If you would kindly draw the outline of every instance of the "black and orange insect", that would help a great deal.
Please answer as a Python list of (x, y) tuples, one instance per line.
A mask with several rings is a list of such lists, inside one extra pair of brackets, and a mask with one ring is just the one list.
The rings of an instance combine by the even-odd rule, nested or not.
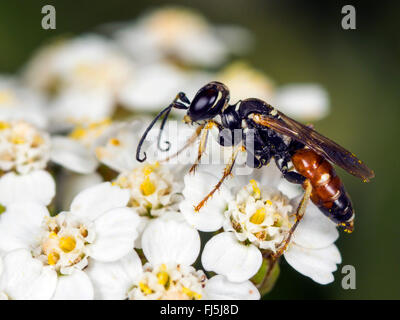
[[(195, 208), (197, 212), (221, 185), (225, 178), (231, 174), (238, 151), (245, 149), (247, 153), (247, 164), (257, 168), (267, 165), (273, 158), (283, 175), (289, 182), (302, 185), (305, 191), (302, 199), (296, 211), (296, 222), (292, 228), (289, 238), (298, 224), (303, 215), (309, 199), (329, 218), (350, 233), (354, 227), (354, 212), (350, 198), (330, 162), (334, 163), (365, 182), (374, 177), (374, 172), (353, 154), (331, 140), (320, 134), (313, 129), (294, 120), (280, 112), (267, 103), (259, 99), (253, 98), (246, 99), (233, 105), (229, 105), (229, 90), (224, 84), (215, 81), (209, 83), (200, 89), (191, 103), (184, 93), (179, 93), (171, 104), (159, 113), (144, 134), (138, 146), (136, 157), (138, 161), (144, 161), (147, 157), (140, 158), (141, 146), (147, 134), (158, 119), (164, 115), (158, 139), (158, 146), (161, 150), (160, 144), (161, 134), (168, 116), (172, 108), (188, 110), (183, 120), (187, 123), (195, 123), (199, 125), (195, 134), (177, 154), (201, 136), (197, 161), (190, 170), (194, 171), (205, 149), (209, 129), (215, 126), (220, 130), (219, 143), (223, 146), (236, 146), (233, 152), (231, 160), (225, 169), (222, 178), (214, 188)], [(250, 149), (247, 136), (252, 128), (252, 147)], [(236, 139), (235, 130), (241, 130), (240, 139)]]

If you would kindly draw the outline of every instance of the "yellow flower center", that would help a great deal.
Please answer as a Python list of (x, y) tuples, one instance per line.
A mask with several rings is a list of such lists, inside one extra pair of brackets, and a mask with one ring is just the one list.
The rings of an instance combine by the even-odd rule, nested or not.
[(14, 144), (23, 144), (25, 143), (25, 139), (19, 136), (14, 136), (13, 138), (12, 136), (11, 142)]
[(263, 206), (262, 208), (257, 209), (255, 213), (251, 216), (250, 221), (251, 223), (256, 224), (260, 224), (264, 221), (266, 214), (266, 210)]
[(151, 164), (144, 166), (142, 170), (143, 170), (143, 174), (146, 176), (150, 175), (155, 169), (159, 168), (159, 162), (155, 162), (154, 164)]
[(52, 252), (48, 254), (48, 264), (51, 265), (55, 265), (58, 261), (60, 257), (58, 253), (56, 252)]
[(150, 289), (150, 287), (149, 286), (142, 282), (141, 283), (140, 281), (139, 286), (141, 290), (144, 294), (150, 294), (154, 292)]
[(260, 198), (261, 194), (261, 192), (258, 186), (256, 181), (252, 179), (251, 181), (250, 179), (250, 183), (252, 186), (254, 194), (255, 192), (255, 197), (258, 198)]
[(198, 300), (201, 299), (202, 295), (197, 293), (196, 292), (189, 289), (190, 288), (182, 287), (182, 293), (186, 294), (189, 298)]
[(91, 124), (85, 125), (78, 125), (73, 129), (69, 135), (70, 138), (77, 140), (81, 140), (87, 137), (96, 138), (100, 136), (104, 131), (111, 123), (110, 119), (106, 118), (106, 119), (100, 121), (94, 122), (89, 123)]
[(166, 286), (169, 280), (169, 275), (166, 271), (162, 271), (157, 274), (158, 283), (164, 286)]
[(142, 183), (141, 182), (140, 189), (143, 195), (148, 196), (154, 193), (156, 189), (156, 187), (152, 181), (151, 181), (149, 177), (146, 177)]
[(49, 238), (52, 239), (58, 238), (57, 237), (57, 233), (53, 231), (49, 234)]
[(69, 137), (75, 140), (79, 140), (85, 137), (88, 131), (78, 125), (69, 135)]
[(115, 138), (111, 138), (109, 141), (110, 144), (114, 146), (120, 146), (120, 144), (121, 144), (119, 139)]
[(76, 240), (72, 237), (70, 236), (66, 236), (68, 237), (61, 237), (59, 241), (59, 246), (63, 251), (67, 253), (75, 249), (76, 244)]
[(4, 130), (10, 128), (10, 124), (6, 122), (2, 121), (0, 121), (0, 130)]

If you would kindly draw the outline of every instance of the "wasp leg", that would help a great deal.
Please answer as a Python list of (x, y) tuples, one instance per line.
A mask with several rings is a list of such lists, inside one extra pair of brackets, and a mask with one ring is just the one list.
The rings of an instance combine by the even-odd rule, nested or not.
[(231, 159), (227, 166), (225, 167), (222, 178), (218, 182), (210, 193), (196, 206), (195, 207), (195, 211), (198, 212), (212, 196), (221, 186), (223, 182), (231, 173), (233, 168), (239, 151), (243, 150), (244, 148), (243, 146), (239, 146), (234, 150), (233, 150)]
[(189, 171), (189, 173), (194, 173), (196, 169), (200, 162), (200, 160), (206, 148), (208, 137), (208, 136), (210, 129), (216, 124), (212, 121), (208, 121), (206, 125), (204, 126), (203, 124), (204, 130), (202, 130), (201, 137), (198, 150), (198, 155), (196, 160)]
[(272, 255), (274, 259), (278, 258), (284, 253), (288, 246), (290, 242), (292, 236), (299, 223), (303, 217), (308, 204), (308, 202), (310, 198), (312, 190), (312, 186), (309, 180), (307, 178), (304, 183), (304, 186), (305, 192), (298, 206), (295, 214), (296, 218), (296, 220), (294, 224), (289, 231), (289, 232), (286, 238), (282, 243), (276, 253)]
[(172, 159), (176, 157), (191, 145), (196, 141), (205, 125), (206, 124), (203, 124), (198, 127), (197, 128), (193, 135), (186, 141), (185, 145), (174, 154), (164, 159), (159, 161), (160, 162), (167, 162)]

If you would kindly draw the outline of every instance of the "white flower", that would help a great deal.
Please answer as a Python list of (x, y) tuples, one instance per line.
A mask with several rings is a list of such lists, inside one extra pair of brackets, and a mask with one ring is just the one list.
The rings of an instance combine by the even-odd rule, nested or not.
[(17, 201), (37, 201), (46, 205), (50, 203), (55, 194), (55, 184), (51, 175), (45, 170), (50, 154), (50, 138), (47, 133), (38, 129), (27, 122), (14, 120), (9, 122), (0, 121), (0, 170), (4, 172), (0, 179), (0, 202), (4, 205)]
[(73, 200), (77, 194), (86, 189), (90, 187), (102, 183), (103, 179), (99, 173), (95, 172), (87, 174), (78, 174), (67, 170), (63, 170), (60, 174), (57, 180), (57, 186), (56, 203), (57, 207), (63, 210), (68, 210)]
[(0, 272), (0, 300), (47, 300), (51, 298), (56, 287), (57, 281), (57, 274), (48, 266), (44, 266), (41, 262), (34, 259), (29, 251), (24, 249), (19, 249), (6, 254), (3, 259), (3, 272)]
[(112, 263), (93, 263), (89, 268), (88, 272), (95, 286), (95, 298), (106, 299), (188, 299), (192, 300), (205, 299), (259, 299), (259, 294), (256, 288), (248, 281), (241, 283), (232, 283), (222, 276), (216, 276), (208, 280), (205, 274), (201, 270), (197, 270), (191, 265), (195, 262), (200, 250), (200, 238), (198, 232), (186, 224), (177, 213), (163, 219), (158, 219), (150, 223), (143, 234), (143, 253), (148, 261), (143, 267), (137, 254), (132, 252), (119, 261)]
[(239, 101), (248, 98), (258, 98), (266, 101), (270, 101), (274, 94), (275, 86), (272, 80), (268, 78), (265, 74), (250, 66), (243, 62), (234, 62), (226, 67), (217, 75), (217, 79), (227, 85), (230, 91), (230, 102), (233, 104)]
[(74, 172), (85, 174), (92, 173), (97, 169), (99, 162), (96, 157), (96, 144), (100, 137), (112, 128), (112, 121), (108, 118), (100, 121), (77, 125), (69, 134), (68, 136), (56, 136), (52, 137), (51, 160), (56, 163)]
[(211, 75), (203, 72), (189, 71), (181, 69), (171, 64), (162, 62), (142, 66), (138, 69), (134, 76), (122, 86), (119, 95), (119, 101), (123, 107), (133, 111), (157, 112), (162, 108), (170, 104), (178, 92), (184, 91), (190, 97), (194, 95), (200, 87), (212, 79)]
[[(152, 143), (150, 138), (144, 143), (143, 148), (148, 156), (148, 161), (141, 163), (135, 159), (136, 149), (141, 135), (147, 124), (140, 121), (136, 121), (130, 124), (123, 124), (107, 132), (99, 141), (96, 148), (96, 154), (99, 160), (106, 165), (119, 173), (117, 177), (112, 180), (112, 184), (118, 186), (122, 189), (129, 191), (130, 197), (128, 205), (133, 211), (141, 217), (141, 225), (140, 230), (143, 230), (150, 219), (156, 218), (161, 216), (166, 212), (177, 209), (177, 204), (182, 197), (180, 194), (184, 185), (178, 178), (186, 168), (179, 165), (171, 165), (157, 161), (157, 153), (151, 151)], [(140, 247), (140, 236), (135, 244), (135, 247)], [(152, 130), (151, 136), (157, 135), (158, 130)], [(146, 149), (150, 146), (150, 150)]]
[(236, 198), (229, 202), (227, 211), (225, 211), (224, 230), (234, 232), (239, 241), (252, 243), (261, 249), (267, 249), (275, 253), (281, 243), (284, 239), (291, 226), (290, 215), (293, 211), (293, 207), (289, 204), (289, 199), (276, 190), (266, 187), (259, 189), (255, 180), (251, 180), (251, 183), (246, 186), (236, 194)]
[(329, 112), (329, 98), (327, 92), (322, 86), (315, 84), (293, 84), (276, 87), (273, 81), (262, 72), (242, 62), (234, 62), (221, 71), (217, 76), (217, 79), (227, 85), (230, 90), (230, 98), (231, 104), (249, 98), (258, 98), (267, 102), (289, 116), (301, 120), (314, 121), (324, 118)]
[[(185, 187), (183, 191), (185, 199), (180, 205), (181, 211), (188, 221), (201, 231), (215, 231), (223, 227), (224, 231), (211, 238), (207, 243), (202, 254), (202, 263), (205, 269), (224, 275), (231, 281), (243, 281), (252, 277), (260, 268), (262, 261), (262, 251), (268, 253), (275, 253), (285, 239), (294, 221), (293, 214), (297, 206), (297, 199), (291, 199), (280, 191), (290, 190), (289, 194), (294, 195), (298, 194), (298, 189), (287, 185), (275, 165), (271, 164), (267, 167), (256, 171), (256, 177), (261, 183), (252, 180), (248, 183), (244, 183), (246, 177), (238, 177), (224, 184), (213, 196), (199, 212), (195, 212), (193, 207), (210, 191), (210, 184), (214, 185), (218, 178), (207, 172), (198, 172), (193, 176), (189, 175), (185, 177)], [(318, 283), (325, 284), (333, 281), (332, 272), (336, 270), (336, 264), (341, 262), (340, 254), (334, 243), (338, 237), (338, 232), (335, 224), (322, 214), (314, 204), (310, 203), (307, 208), (305, 215), (295, 232), (289, 246), (283, 255), (289, 264), (301, 273), (311, 278)]]
[[(150, 122), (148, 118), (139, 118), (141, 119), (136, 119), (130, 122), (122, 122), (111, 125), (109, 129), (105, 131), (93, 145), (94, 147), (94, 151), (98, 161), (118, 172), (125, 172), (130, 171), (141, 164), (136, 159), (136, 150), (139, 142), (145, 130)], [(146, 140), (143, 145), (143, 149), (147, 149), (149, 145)]]
[(42, 89), (52, 97), (50, 114), (52, 130), (58, 130), (63, 129), (77, 123), (100, 120), (111, 116), (116, 105), (116, 97), (121, 87), (131, 76), (134, 68), (131, 60), (124, 56), (118, 48), (109, 40), (100, 36), (90, 34), (56, 44), (42, 50), (28, 65), (25, 71), (25, 78), (30, 86)]
[[(136, 22), (116, 32), (115, 35), (116, 40), (134, 56), (136, 60), (147, 61), (153, 61), (171, 57), (190, 65), (197, 65), (209, 67), (217, 66), (224, 62), (230, 51), (242, 51), (243, 47), (242, 43), (248, 44), (248, 34), (241, 29), (235, 28), (225, 28), (220, 32), (206, 21), (205, 18), (194, 11), (187, 9), (175, 7), (170, 7), (155, 10), (144, 16)], [(232, 39), (235, 38), (234, 46)]]
[(47, 117), (46, 102), (43, 96), (38, 92), (25, 87), (14, 78), (5, 76), (0, 76), (0, 121), (24, 120), (31, 123), (40, 128), (45, 128), (47, 125)]
[(321, 86), (317, 84), (291, 84), (280, 87), (277, 91), (274, 102), (278, 108), (288, 115), (298, 119), (315, 120), (324, 118), (329, 112), (329, 98), (325, 89)]
[(139, 215), (151, 217), (156, 217), (161, 215), (167, 209), (171, 209), (178, 200), (181, 197), (177, 194), (181, 192), (183, 185), (176, 180), (173, 172), (167, 165), (161, 165), (157, 162), (154, 164), (143, 164), (128, 172), (123, 172), (114, 180), (113, 184), (130, 191), (130, 200), (129, 204)]
[[(147, 161), (143, 163), (136, 160), (135, 156), (138, 143), (147, 124), (140, 121), (136, 121), (129, 124), (123, 124), (110, 131), (100, 139), (96, 148), (96, 153), (99, 160), (120, 174), (113, 181), (113, 183), (123, 189), (129, 190), (130, 194), (129, 206), (135, 209), (138, 214), (143, 216), (154, 217), (160, 216), (165, 209), (171, 209), (177, 201), (177, 195), (181, 192), (183, 185), (177, 178), (182, 170), (181, 166), (174, 166), (163, 163), (159, 163), (156, 158), (157, 154), (145, 148), (154, 146), (151, 138), (147, 140), (143, 147), (149, 157)], [(151, 135), (155, 136), (159, 130), (153, 130)]]
[(52, 297), (57, 299), (74, 298), (90, 299), (94, 295), (91, 283), (84, 270), (89, 263), (97, 260), (105, 262), (115, 261), (126, 255), (132, 248), (137, 235), (137, 230), (139, 219), (126, 205), (129, 199), (129, 193), (117, 187), (112, 187), (110, 183), (103, 183), (85, 190), (76, 196), (72, 203), (70, 211), (60, 213), (54, 217), (50, 216), (46, 208), (40, 205), (32, 203), (17, 203), (7, 206), (6, 211), (0, 216), (0, 249), (9, 252), (18, 249), (28, 250), (34, 259), (44, 266), (49, 266), (54, 274), (58, 275), (57, 286)]

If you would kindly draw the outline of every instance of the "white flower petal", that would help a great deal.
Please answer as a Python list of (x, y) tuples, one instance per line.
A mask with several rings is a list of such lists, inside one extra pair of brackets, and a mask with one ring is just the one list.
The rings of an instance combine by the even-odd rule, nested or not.
[(237, 282), (242, 282), (247, 280), (254, 276), (260, 267), (262, 262), (262, 256), (260, 251), (253, 245), (247, 245), (240, 244), (232, 232), (223, 232), (213, 237), (206, 243), (202, 256), (202, 263), (205, 270), (209, 271), (213, 271), (219, 274), (225, 275), (230, 281)]
[(271, 161), (268, 165), (263, 167), (259, 169), (254, 169), (250, 177), (247, 175), (238, 175), (234, 177), (238, 182), (239, 187), (242, 187), (248, 184), (251, 179), (256, 180), (259, 184), (261, 186), (275, 188), (282, 182), (282, 173), (277, 167), (275, 163)]
[(206, 172), (197, 172), (194, 174), (187, 174), (184, 178), (185, 187), (183, 193), (185, 200), (180, 203), (180, 209), (182, 213), (187, 220), (189, 224), (193, 226), (197, 229), (204, 232), (215, 231), (222, 227), (224, 218), (223, 214), (226, 209), (228, 201), (233, 197), (224, 184), (220, 188), (206, 203), (202, 209), (198, 212), (195, 213), (194, 206), (201, 202), (204, 198), (218, 182), (218, 178)]
[(0, 215), (0, 249), (6, 251), (22, 248), (30, 248), (33, 246), (37, 245), (40, 240), (40, 236), (41, 228), (44, 217), (49, 216), (47, 208), (45, 206), (34, 203), (15, 203), (7, 206), (5, 212)]
[(98, 165), (98, 162), (93, 152), (92, 152), (82, 144), (78, 142), (66, 137), (57, 136), (52, 138), (51, 159), (54, 162), (66, 168), (75, 172), (85, 174), (94, 172)]
[[(126, 107), (133, 110), (148, 111), (146, 112), (158, 110), (161, 106), (170, 104), (177, 93), (187, 80), (184, 74), (178, 69), (171, 65), (165, 64), (151, 64), (153, 65), (146, 66), (137, 71), (136, 76), (121, 89), (120, 96), (121, 103)], [(156, 90), (157, 94), (153, 94)]]
[(105, 182), (98, 185), (93, 186), (79, 193), (72, 202), (71, 206), (71, 210), (75, 215), (92, 220), (94, 220), (110, 209), (127, 206), (130, 196), (129, 190), (120, 188), (117, 186), (112, 186), (110, 182)]
[(2, 99), (0, 102), (0, 119), (4, 121), (24, 120), (40, 128), (44, 129), (47, 124), (46, 102), (44, 96), (38, 91), (23, 86), (16, 77), (0, 75), (0, 90), (6, 94), (6, 99)]
[(135, 281), (139, 278), (142, 273), (142, 266), (141, 261), (136, 252), (132, 250), (124, 257), (118, 261), (105, 263), (97, 261), (92, 261), (86, 271), (91, 279), (94, 287), (94, 299), (119, 300), (127, 299), (127, 292)]
[(288, 197), (290, 199), (292, 199), (298, 196), (304, 195), (303, 194), (303, 189), (300, 185), (291, 183), (288, 181), (282, 178), (278, 186), (278, 190)]
[[(105, 133), (97, 139), (95, 143), (96, 149), (96, 155), (99, 161), (103, 163), (115, 171), (122, 172), (130, 171), (138, 165), (138, 162), (135, 157), (137, 146), (142, 135), (150, 122), (150, 119), (142, 119), (129, 122), (117, 123), (112, 125)], [(111, 139), (115, 139), (119, 142), (117, 146), (109, 143)], [(142, 146), (143, 149), (147, 150), (148, 146), (146, 142)]]
[(29, 250), (21, 249), (10, 252), (4, 256), (4, 271), (0, 279), (0, 292), (3, 291), (12, 299), (23, 300), (41, 300), (50, 299), (56, 287), (57, 281), (57, 273), (50, 267), (43, 266), (42, 262), (33, 258)]
[(113, 94), (109, 90), (97, 89), (85, 89), (73, 87), (64, 88), (64, 89), (52, 102), (50, 109), (50, 119), (51, 121), (49, 125), (52, 130), (57, 131), (57, 128), (66, 128), (71, 127), (73, 123), (82, 122), (95, 122), (111, 116), (115, 107)]
[(91, 257), (94, 259), (105, 262), (114, 261), (119, 259), (126, 255), (134, 246), (134, 242), (138, 235), (138, 227), (141, 219), (129, 208), (116, 208), (118, 209), (113, 209), (107, 212), (97, 219), (95, 221), (96, 238), (94, 242), (91, 246)]
[[(149, 217), (143, 216), (139, 216), (140, 220), (137, 230), (139, 235), (136, 239), (135, 241), (134, 248), (141, 249), (142, 247), (142, 235), (144, 231), (148, 224), (151, 220)], [(169, 213), (164, 213), (163, 215), (158, 218), (163, 218)], [(136, 213), (134, 214), (137, 214), (136, 210), (134, 208), (130, 208)]]
[(297, 244), (303, 247), (313, 249), (323, 248), (328, 246), (334, 243), (339, 237), (339, 233), (336, 227), (336, 224), (327, 218), (313, 203), (309, 203), (309, 204), (303, 217), (293, 235), (292, 241)]
[(92, 300), (94, 296), (94, 292), (92, 284), (90, 279), (86, 273), (80, 270), (74, 270), (72, 274), (68, 275), (58, 276), (57, 286), (52, 300)]
[(331, 245), (325, 248), (319, 249), (309, 249), (301, 247), (293, 243), (284, 254), (286, 261), (296, 270), (300, 273), (310, 278), (314, 281), (321, 284), (327, 284), (334, 281), (333, 273), (337, 268), (337, 264), (341, 263), (341, 256), (339, 251), (335, 245)]
[(26, 174), (20, 175), (13, 172), (10, 172), (4, 175), (0, 179), (0, 203), (6, 205), (15, 202), (36, 202), (44, 205), (48, 205), (54, 197), (56, 191), (55, 182), (51, 174), (43, 170), (37, 170)]
[(216, 275), (207, 281), (205, 289), (206, 293), (206, 299), (213, 300), (260, 300), (260, 294), (258, 290), (250, 281), (246, 281), (239, 283), (229, 281), (227, 278), (221, 275)]
[(329, 112), (329, 98), (327, 93), (324, 88), (316, 84), (292, 84), (290, 85), (286, 85), (278, 89), (274, 102), (279, 109), (287, 115), (298, 119), (307, 120), (317, 120), (326, 116)]
[(62, 174), (59, 178), (57, 182), (58, 183), (57, 190), (58, 188), (57, 197), (57, 201), (60, 205), (62, 211), (67, 211), (70, 207), (73, 200), (78, 193), (92, 186), (99, 184), (103, 182), (101, 175), (96, 172), (88, 174), (77, 174), (67, 170), (63, 170)]
[(142, 236), (142, 246), (144, 254), (150, 263), (154, 266), (164, 263), (175, 263), (187, 265), (190, 265), (194, 263), (200, 251), (200, 237), (197, 231), (185, 222), (172, 219), (167, 220), (163, 219), (157, 219), (149, 223)]

